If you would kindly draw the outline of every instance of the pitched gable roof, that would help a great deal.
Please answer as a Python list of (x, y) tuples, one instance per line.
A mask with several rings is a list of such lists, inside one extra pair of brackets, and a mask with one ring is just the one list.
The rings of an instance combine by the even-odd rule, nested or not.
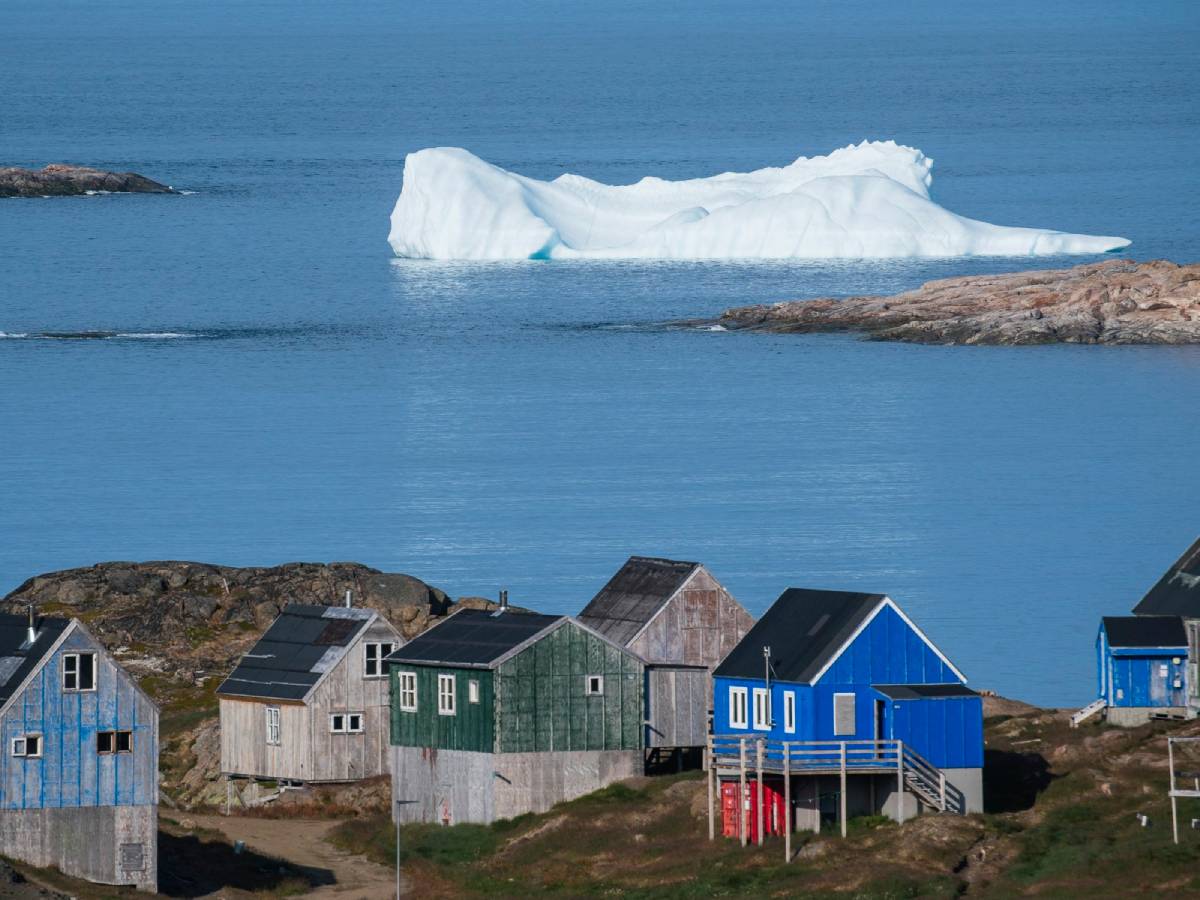
[(568, 617), (558, 615), (548, 615), (507, 610), (503, 612), (463, 608), (406, 644), (388, 657), (388, 662), (491, 668), (514, 650), (539, 636)]
[(1184, 552), (1135, 607), (1133, 611), (1136, 615), (1147, 616), (1181, 615), (1190, 618), (1200, 618), (1200, 537)]
[(699, 567), (700, 563), (638, 556), (631, 556), (609, 581), (586, 606), (577, 617), (582, 623), (619, 645), (627, 645), (657, 613)]
[(55, 645), (71, 624), (70, 620), (58, 617), (35, 617), (35, 641), (28, 645), (28, 616), (0, 613), (0, 706), (7, 702)]
[(287, 700), (303, 700), (324, 675), (338, 663), (362, 632), (379, 617), (370, 609), (297, 604), (289, 604), (249, 652), (242, 657), (233, 671), (217, 689), (218, 695)]
[(1175, 648), (1186, 647), (1188, 643), (1185, 628), (1181, 617), (1175, 616), (1126, 616), (1124, 617), (1103, 617), (1102, 621), (1109, 646), (1116, 648)]
[(836, 655), (847, 641), (888, 598), (882, 594), (790, 588), (782, 594), (715, 670), (714, 676), (761, 678), (764, 674), (763, 646), (770, 646), (773, 677), (783, 681), (796, 682), (811, 682)]

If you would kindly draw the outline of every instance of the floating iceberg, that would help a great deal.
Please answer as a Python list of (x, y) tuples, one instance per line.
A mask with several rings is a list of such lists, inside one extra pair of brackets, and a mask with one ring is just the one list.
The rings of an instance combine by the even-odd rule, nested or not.
[(989, 256), (1026, 256), (1104, 252), (1128, 246), (1129, 240), (988, 224), (951, 213), (929, 199), (932, 160), (916, 149), (889, 142), (864, 142), (820, 157), (800, 158), (788, 166), (674, 182), (648, 176), (635, 184), (612, 186), (569, 173), (547, 182), (510, 173), (458, 148), (425, 149), (407, 156), (402, 190), (392, 214), (389, 242), (397, 256), (446, 260), (612, 258), (695, 259), (782, 259)]

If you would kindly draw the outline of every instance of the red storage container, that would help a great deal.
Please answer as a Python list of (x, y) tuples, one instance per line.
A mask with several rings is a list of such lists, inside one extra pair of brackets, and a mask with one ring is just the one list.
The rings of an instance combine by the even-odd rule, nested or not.
[[(788, 812), (785, 805), (782, 779), (767, 778), (763, 783), (764, 835), (783, 835), (788, 825)], [(740, 822), (738, 797), (739, 781), (722, 781), (721, 786), (722, 836), (740, 839)], [(757, 843), (758, 819), (757, 809), (758, 791), (755, 779), (748, 779), (740, 809), (747, 817), (748, 842)]]

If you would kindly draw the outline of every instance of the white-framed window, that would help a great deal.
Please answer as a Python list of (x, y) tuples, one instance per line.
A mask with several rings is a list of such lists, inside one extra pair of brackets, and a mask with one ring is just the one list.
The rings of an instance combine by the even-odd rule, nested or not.
[(79, 652), (77, 653), (65, 653), (62, 658), (62, 679), (63, 690), (69, 692), (79, 692), (96, 691), (96, 654), (92, 652)]
[(384, 678), (387, 673), (384, 661), (392, 652), (395, 646), (390, 642), (365, 642), (364, 647), (364, 678)]
[(856, 732), (856, 695), (852, 693), (835, 693), (833, 699), (834, 736), (853, 736)]
[(769, 730), (771, 725), (770, 702), (769, 691), (765, 688), (753, 688), (753, 721), (755, 730)]
[(456, 714), (456, 693), (455, 689), (456, 681), (456, 676), (447, 674), (438, 674), (438, 715), (452, 716)]
[(743, 687), (729, 687), (729, 726), (735, 728), (747, 728), (747, 689)]
[(279, 707), (269, 707), (265, 708), (266, 744), (277, 746), (281, 744), (280, 711)]
[(783, 693), (784, 715), (784, 729), (786, 733), (795, 733), (796, 729), (795, 706), (796, 699), (794, 691), (786, 691)]
[(42, 734), (27, 734), (19, 737), (13, 738), (11, 748), (13, 757), (37, 758), (42, 756)]
[(471, 679), (468, 683), (468, 699), (470, 704), (478, 704), (480, 701), (480, 692), (479, 681), (475, 679)]
[(417, 672), (399, 672), (397, 678), (397, 685), (399, 697), (399, 707), (401, 711), (416, 712), (418, 707), (417, 686)]
[(603, 695), (604, 691), (604, 679), (603, 675), (586, 675), (585, 692), (588, 695)]
[(330, 732), (337, 734), (348, 734), (361, 733), (363, 729), (363, 718), (361, 713), (345, 712), (347, 713), (334, 713), (330, 715)]

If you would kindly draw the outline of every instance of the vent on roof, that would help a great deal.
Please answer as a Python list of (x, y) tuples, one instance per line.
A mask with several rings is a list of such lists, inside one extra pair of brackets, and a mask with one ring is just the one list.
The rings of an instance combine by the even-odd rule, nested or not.
[(826, 613), (821, 615), (818, 619), (808, 631), (807, 636), (811, 637), (818, 633), (828, 622), (831, 618), (830, 614)]

